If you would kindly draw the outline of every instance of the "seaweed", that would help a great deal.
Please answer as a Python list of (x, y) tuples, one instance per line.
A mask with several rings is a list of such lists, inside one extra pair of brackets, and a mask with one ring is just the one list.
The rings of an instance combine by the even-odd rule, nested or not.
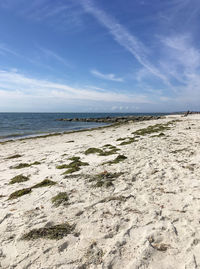
[(65, 164), (61, 165), (55, 167), (58, 169), (67, 169), (74, 168), (82, 166), (86, 166), (90, 165), (86, 162), (84, 162), (80, 161), (80, 157), (72, 157), (68, 159), (73, 161), (72, 162), (68, 164)]
[(80, 170), (80, 167), (78, 166), (76, 167), (70, 168), (63, 173), (63, 175), (66, 175), (74, 173)]
[(114, 160), (103, 163), (104, 164), (116, 164), (125, 160), (126, 158), (127, 160), (127, 157), (123, 155), (118, 155)]
[(68, 165), (64, 164), (63, 165), (59, 165), (55, 167), (58, 169), (64, 169), (68, 168)]
[(130, 137), (126, 138), (129, 140), (125, 141), (124, 141), (119, 144), (121, 145), (127, 145), (137, 141), (136, 139), (135, 141), (135, 138)]
[(35, 165), (40, 165), (42, 163), (38, 161), (36, 161), (32, 163), (31, 162), (30, 166)]
[(29, 177), (24, 176), (21, 174), (19, 175), (18, 175), (14, 177), (10, 180), (9, 184), (13, 184), (27, 181), (29, 180)]
[[(111, 150), (116, 150), (117, 149), (116, 146), (110, 144), (106, 144), (102, 147), (105, 148), (107, 148)], [(118, 148), (118, 150), (119, 150), (119, 149)]]
[(122, 138), (119, 138), (115, 141), (123, 141), (127, 139), (126, 137)]
[(68, 159), (73, 161), (72, 162), (66, 165), (67, 164), (60, 165), (55, 168), (60, 169), (69, 169), (63, 173), (64, 175), (73, 173), (79, 171), (81, 166), (86, 166), (90, 165), (86, 162), (84, 162), (80, 161), (80, 157), (77, 157), (75, 156)]
[(121, 175), (123, 174), (121, 173), (111, 173), (105, 170), (106, 171), (104, 171), (100, 173), (90, 177), (89, 182), (93, 182), (96, 181), (95, 185), (93, 186), (96, 187), (103, 187), (101, 186), (108, 187), (113, 186), (113, 181)]
[(22, 157), (23, 156), (19, 154), (15, 154), (15, 155), (10, 156), (5, 159), (13, 159)]
[(102, 147), (112, 147), (112, 145), (110, 144), (106, 144)]
[(27, 194), (31, 192), (33, 190), (30, 188), (26, 188), (13, 192), (11, 195), (10, 193), (9, 200), (14, 199), (15, 199), (22, 196)]
[(90, 148), (88, 149), (84, 152), (85, 154), (86, 155), (98, 153), (100, 154), (104, 152), (100, 149), (96, 148)]
[(121, 150), (112, 145), (108, 144), (105, 146), (103, 147), (109, 147), (109, 150), (106, 151), (98, 148), (90, 148), (85, 151), (86, 156), (87, 155), (89, 154), (93, 154), (97, 153), (100, 156), (107, 156), (112, 155), (117, 153), (117, 151)]
[(165, 134), (161, 132), (160, 134), (151, 136), (152, 137), (160, 137), (165, 136)]
[(36, 188), (43, 187), (51, 186), (57, 184), (57, 183), (48, 179), (45, 179), (39, 183), (34, 185), (32, 188)]
[(30, 163), (21, 163), (15, 166), (11, 167), (13, 169), (19, 169), (29, 167), (33, 165), (37, 165), (42, 164), (40, 162), (36, 161), (35, 162), (28, 164)]
[(55, 206), (57, 207), (61, 205), (62, 204), (64, 205), (68, 202), (69, 198), (67, 193), (65, 192), (61, 192), (59, 193), (51, 199), (51, 200), (54, 205)]
[(10, 167), (14, 169), (19, 169), (23, 168), (30, 167), (30, 164), (26, 163), (21, 163), (13, 167)]
[(24, 240), (35, 240), (41, 238), (54, 240), (58, 240), (61, 239), (74, 231), (75, 225), (70, 225), (68, 222), (56, 225), (50, 227), (46, 227), (37, 229), (34, 229), (27, 233), (23, 235), (21, 239)]
[(115, 148), (112, 149), (108, 151), (103, 151), (103, 152), (98, 155), (100, 156), (107, 156), (112, 155), (117, 153), (117, 151), (121, 150), (119, 149), (115, 147)]
[(170, 125), (174, 124), (174, 121), (170, 121), (170, 122), (162, 124), (159, 124), (151, 125), (145, 128), (140, 129), (132, 133), (132, 134), (136, 135), (143, 136), (157, 132), (162, 132), (166, 130), (170, 130)]
[(71, 157), (67, 160), (75, 161), (79, 161), (80, 159), (80, 157), (76, 156), (72, 156), (74, 157)]

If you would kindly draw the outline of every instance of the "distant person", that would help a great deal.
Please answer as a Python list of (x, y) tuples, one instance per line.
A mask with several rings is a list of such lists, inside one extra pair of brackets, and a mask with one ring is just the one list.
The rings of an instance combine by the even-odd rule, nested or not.
[(184, 115), (185, 117), (189, 115), (187, 114), (190, 114), (190, 111), (188, 110)]

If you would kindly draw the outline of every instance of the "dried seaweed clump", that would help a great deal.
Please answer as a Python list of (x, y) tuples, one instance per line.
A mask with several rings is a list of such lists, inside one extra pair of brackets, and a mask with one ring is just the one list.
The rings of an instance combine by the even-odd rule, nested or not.
[(104, 151), (98, 148), (88, 148), (84, 153), (86, 154), (84, 155), (95, 154), (96, 153), (100, 154)]
[(111, 161), (105, 162), (102, 164), (116, 164), (125, 160), (126, 158), (127, 160), (127, 157), (123, 155), (118, 155), (115, 159)]
[(30, 180), (28, 179), (30, 178), (25, 176), (21, 174), (19, 175), (18, 175), (14, 177), (10, 180), (9, 184), (13, 184), (27, 181)]
[(98, 155), (100, 156), (107, 156), (115, 154), (117, 154), (117, 151), (121, 150), (116, 147), (111, 145), (110, 147), (109, 145), (109, 150), (107, 150), (101, 151), (103, 152)]
[(18, 154), (13, 155), (6, 158), (8, 159), (13, 159), (22, 157), (22, 155)]
[(57, 166), (56, 168), (59, 169), (69, 169), (67, 170), (63, 173), (64, 175), (73, 173), (79, 171), (81, 166), (86, 166), (90, 165), (86, 162), (84, 162), (80, 161), (80, 157), (77, 157), (75, 156), (68, 159), (72, 161), (72, 162), (66, 165), (67, 164)]
[(127, 145), (137, 141), (137, 139), (136, 141), (134, 137), (127, 137), (127, 140), (120, 143), (120, 145)]
[(96, 182), (94, 186), (95, 187), (103, 187), (101, 186), (108, 187), (113, 186), (113, 181), (121, 175), (123, 174), (121, 173), (111, 173), (105, 170), (105, 171), (102, 172), (91, 177), (90, 178), (89, 182)]
[(86, 156), (87, 155), (91, 154), (95, 154), (95, 153), (99, 155), (100, 156), (107, 156), (112, 155), (117, 153), (117, 151), (121, 150), (112, 145), (108, 144), (107, 144), (103, 146), (104, 148), (107, 147), (108, 149), (109, 150), (104, 150), (97, 148), (90, 148), (85, 151)]
[(47, 239), (57, 240), (61, 239), (69, 234), (71, 234), (73, 231), (75, 227), (75, 225), (70, 225), (68, 222), (60, 224), (54, 226), (41, 228), (37, 229), (34, 229), (27, 233), (23, 235), (21, 239), (24, 240), (35, 240), (40, 238)]
[(67, 203), (69, 199), (68, 194), (65, 192), (61, 192), (57, 194), (57, 195), (52, 198), (52, 203), (55, 204), (53, 205), (57, 207), (61, 205), (62, 203), (63, 205), (67, 204)]
[(127, 139), (127, 137), (122, 138), (122, 137), (119, 138), (115, 141), (123, 141)]
[(20, 169), (32, 166), (33, 165), (37, 165), (42, 164), (40, 162), (36, 161), (35, 162), (28, 164), (30, 163), (21, 163), (15, 166), (14, 166), (10, 168), (16, 169)]
[(51, 186), (56, 184), (57, 183), (48, 179), (45, 179), (39, 183), (34, 185), (32, 188), (36, 188), (43, 187)]
[(140, 129), (132, 133), (132, 134), (142, 136), (158, 132), (162, 132), (168, 130), (170, 130), (170, 124), (171, 126), (174, 122), (173, 121), (163, 124), (157, 124), (149, 126), (145, 128)]
[(150, 137), (160, 137), (165, 136), (165, 134), (161, 132), (162, 133), (159, 133), (158, 135), (154, 135)]
[(31, 192), (33, 190), (30, 188), (26, 188), (13, 192), (11, 195), (10, 193), (9, 200), (18, 198)]

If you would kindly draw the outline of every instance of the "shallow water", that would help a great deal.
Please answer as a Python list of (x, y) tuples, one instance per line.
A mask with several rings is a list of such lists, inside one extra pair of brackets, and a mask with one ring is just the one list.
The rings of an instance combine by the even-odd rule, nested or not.
[(0, 113), (0, 141), (3, 141), (17, 139), (25, 137), (43, 135), (51, 133), (60, 133), (69, 131), (73, 130), (77, 130), (91, 128), (106, 125), (102, 123), (86, 122), (74, 122), (56, 121), (56, 119), (65, 118), (86, 118), (107, 117), (131, 115), (162, 115), (164, 114), (154, 113), (150, 114), (140, 113), (141, 114), (135, 113), (130, 114), (128, 113), (69, 113)]

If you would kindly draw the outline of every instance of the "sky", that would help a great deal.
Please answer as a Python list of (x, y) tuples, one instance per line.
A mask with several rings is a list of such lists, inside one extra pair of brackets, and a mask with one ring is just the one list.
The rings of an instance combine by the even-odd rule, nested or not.
[(0, 112), (170, 112), (192, 110), (200, 111), (200, 38), (199, 34), (200, 16), (200, 0), (194, 0), (108, 0), (12, 0), (0, 0)]

